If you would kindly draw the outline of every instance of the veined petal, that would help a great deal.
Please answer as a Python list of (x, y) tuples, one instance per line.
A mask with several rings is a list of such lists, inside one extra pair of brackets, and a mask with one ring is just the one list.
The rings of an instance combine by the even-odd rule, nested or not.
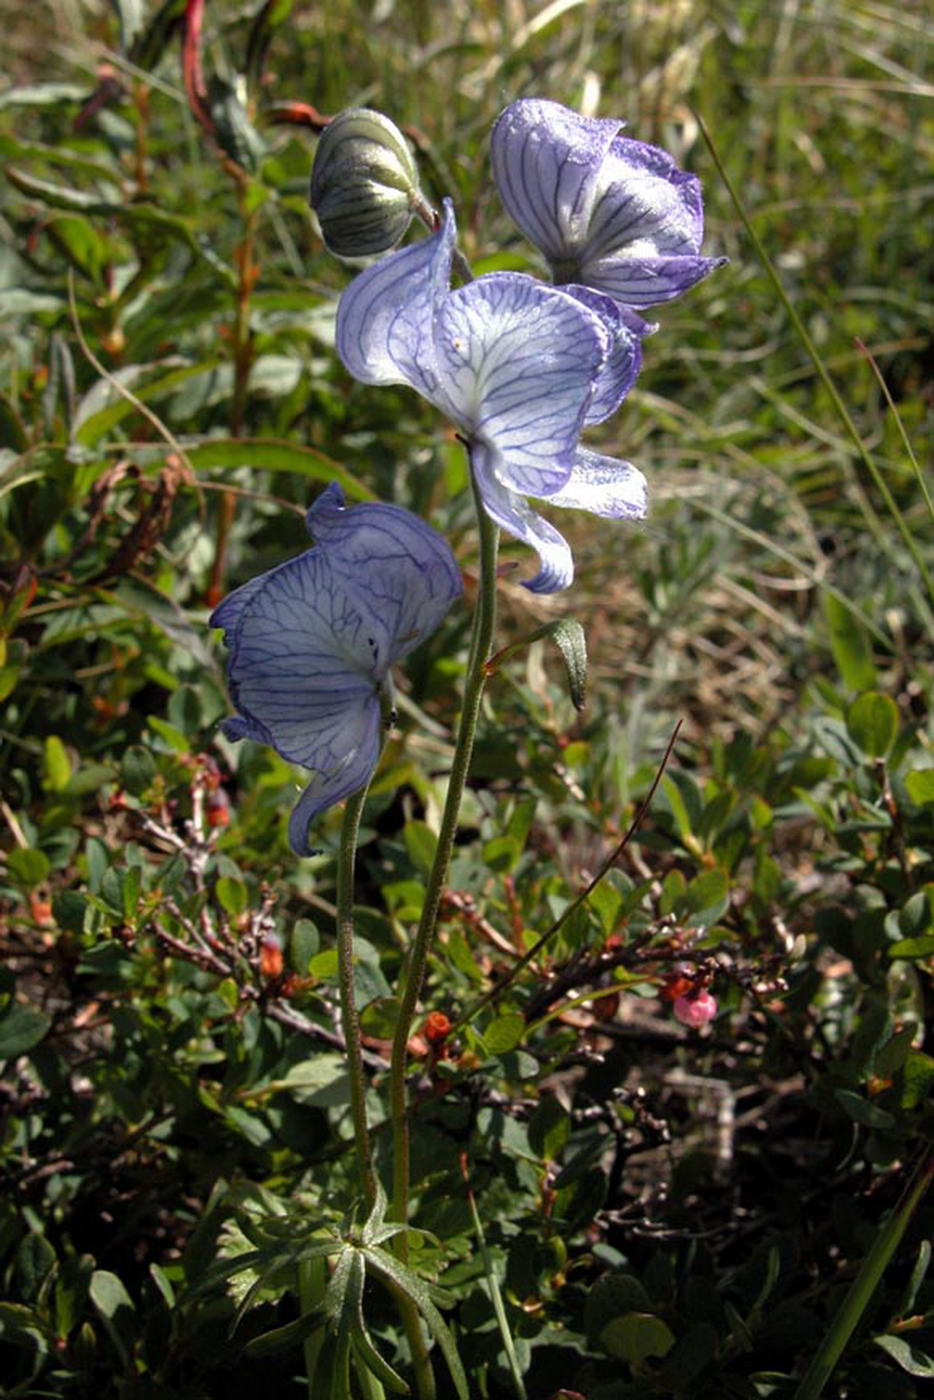
[(697, 256), (630, 257), (618, 255), (586, 264), (580, 271), (590, 285), (607, 293), (628, 305), (643, 308), (671, 300), (694, 285), (728, 260), (724, 258), (709, 258)]
[(494, 466), (502, 484), (511, 490), (534, 495), (548, 494), (562, 485), (570, 471), (573, 453), (591, 399), (593, 382), (610, 354), (611, 339), (603, 320), (580, 301), (522, 274), (504, 273), (487, 275), (451, 293), (440, 306), (436, 324), (436, 363), (456, 420), (469, 432), (471, 439), (495, 447)]
[(309, 530), (326, 555), (330, 568), (366, 624), (368, 646), (373, 650), (375, 674), (384, 675), (390, 665), (401, 659), (436, 630), (452, 602), (463, 593), (462, 577), (448, 543), (437, 531), (406, 509), (379, 503), (358, 504), (347, 510), (343, 504), (343, 494), (337, 483), (331, 483), (307, 512)]
[[(299, 855), (308, 854), (308, 831), (310, 824), (322, 811), (358, 791), (367, 783), (376, 766), (380, 750), (380, 717), (378, 701), (374, 698), (371, 706), (356, 715), (351, 747), (345, 751), (337, 767), (330, 770), (316, 772), (292, 812), (289, 823), (289, 839), (292, 849)], [(349, 730), (346, 738), (351, 739)]]
[(631, 250), (632, 255), (669, 254), (698, 254), (703, 233), (703, 213), (699, 180), (693, 175), (678, 171), (671, 157), (664, 151), (641, 142), (618, 137), (600, 170), (584, 257), (585, 262)]
[(562, 490), (548, 497), (546, 504), (586, 510), (601, 517), (636, 519), (644, 518), (647, 512), (647, 484), (643, 473), (631, 464), (580, 448), (570, 479)]
[(498, 117), (491, 134), (491, 158), (493, 175), (503, 203), (516, 224), (550, 261), (559, 261), (573, 255), (586, 239), (596, 181), (601, 165), (623, 124), (615, 119), (586, 118), (555, 102), (542, 99), (521, 99), (509, 105)]
[[(245, 586), (248, 596), (236, 614), (234, 629), (226, 638), (231, 651), (228, 668), (231, 696), (244, 721), (227, 730), (229, 737), (249, 737), (269, 743), (286, 759), (314, 769), (333, 770), (346, 752), (346, 737), (357, 718), (375, 704), (378, 710), (377, 688), (385, 669), (379, 665), (367, 620), (356, 610), (321, 550), (311, 550)], [(223, 626), (226, 614), (223, 603), (212, 619)]]
[(452, 203), (445, 199), (443, 224), (437, 233), (380, 260), (356, 277), (342, 294), (336, 317), (336, 346), (340, 358), (353, 377), (366, 384), (408, 384), (444, 410), (446, 405), (437, 398), (437, 376), (434, 368), (433, 324), (436, 308), (449, 289), (451, 260), (456, 234)]
[(593, 311), (601, 320), (610, 338), (611, 346), (610, 351), (593, 384), (593, 395), (585, 416), (585, 426), (602, 422), (614, 413), (635, 382), (642, 364), (641, 338), (652, 328), (611, 297), (579, 284), (566, 284), (562, 289)]
[(565, 539), (554, 527), (535, 512), (523, 497), (501, 485), (494, 471), (490, 452), (478, 445), (471, 451), (471, 463), (485, 508), (493, 520), (509, 533), (535, 549), (541, 561), (541, 569), (535, 577), (522, 583), (531, 591), (538, 593), (552, 593), (569, 586), (573, 579), (574, 569), (571, 551)]

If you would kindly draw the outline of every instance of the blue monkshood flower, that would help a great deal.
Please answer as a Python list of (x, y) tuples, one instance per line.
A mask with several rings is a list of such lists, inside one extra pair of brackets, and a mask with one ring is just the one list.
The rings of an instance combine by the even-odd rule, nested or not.
[(549, 99), (517, 99), (497, 119), (490, 138), (493, 175), (505, 207), (519, 228), (545, 255), (556, 283), (580, 283), (604, 292), (626, 306), (644, 308), (673, 299), (727, 260), (698, 255), (703, 235), (703, 205), (699, 179), (677, 169), (672, 158), (662, 149), (619, 135), (622, 121), (585, 117)]
[(240, 587), (215, 608), (209, 624), (225, 629), (230, 693), (238, 714), (223, 723), (228, 739), (248, 738), (271, 745), (283, 758), (315, 771), (289, 822), (289, 840), (297, 854), (306, 854), (308, 826), (320, 812), (362, 788), (374, 771), (380, 753), (381, 701), (391, 668), (436, 630), (451, 603), (462, 594), (462, 580), (449, 545), (434, 529), (402, 507), (370, 502), (345, 509), (341, 487), (332, 482), (310, 508), (306, 520), (316, 546)]
[(448, 200), (439, 232), (374, 264), (350, 283), (339, 304), (336, 328), (337, 351), (352, 376), (366, 384), (407, 384), (444, 412), (462, 431), (468, 441), (472, 469), (487, 513), (505, 530), (537, 550), (541, 569), (525, 586), (545, 594), (566, 587), (573, 579), (573, 559), (564, 537), (528, 504), (528, 495), (560, 507), (577, 507), (606, 517), (641, 518), (646, 512), (646, 484), (642, 473), (628, 463), (594, 453), (578, 444), (582, 428), (607, 419), (630, 389), (640, 368), (643, 322), (609, 298), (582, 287), (556, 288), (517, 273), (490, 273), (452, 291), (449, 280), (456, 234), (452, 205)]

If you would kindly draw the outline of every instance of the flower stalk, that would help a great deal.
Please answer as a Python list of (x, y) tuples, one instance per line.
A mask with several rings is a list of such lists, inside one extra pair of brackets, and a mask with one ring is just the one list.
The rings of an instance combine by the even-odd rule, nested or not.
[[(406, 1084), (407, 1048), (421, 991), (456, 832), (462, 797), (470, 763), (495, 626), (498, 529), (484, 509), (472, 470), (471, 481), (478, 524), (480, 561), (478, 587), (465, 682), (463, 706), (439, 834), (418, 928), (406, 962), (393, 1044), (390, 1077), (390, 1103), (393, 1149), (393, 1186), (391, 1218), (406, 1223), (409, 1211), (409, 1129)], [(404, 1231), (397, 1238), (397, 1251), (404, 1260), (408, 1249)]]
[(369, 787), (368, 783), (346, 801), (341, 835), (336, 886), (338, 974), (341, 1010), (350, 1088), (350, 1097), (358, 1175), (367, 1210), (371, 1209), (376, 1197), (376, 1186), (365, 1101), (366, 1088), (359, 1017), (355, 999), (353, 957), (353, 898), (356, 852), (361, 815)]

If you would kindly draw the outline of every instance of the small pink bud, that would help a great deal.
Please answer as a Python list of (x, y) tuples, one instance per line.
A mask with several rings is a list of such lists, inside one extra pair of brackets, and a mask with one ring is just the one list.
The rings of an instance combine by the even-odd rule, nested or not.
[(693, 995), (679, 996), (673, 1003), (674, 1016), (683, 1024), (695, 1029), (702, 1027), (714, 1018), (718, 1008), (716, 998), (710, 993), (703, 990)]

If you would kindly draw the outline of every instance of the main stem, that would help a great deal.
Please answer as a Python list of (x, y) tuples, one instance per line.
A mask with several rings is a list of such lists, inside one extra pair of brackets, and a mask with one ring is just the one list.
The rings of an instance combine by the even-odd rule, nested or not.
[[(485, 666), (491, 651), (495, 623), (498, 529), (485, 511), (471, 471), (471, 480), (478, 523), (480, 564), (478, 594), (474, 616), (461, 717), (438, 840), (418, 928), (407, 959), (394, 1038), (390, 1076), (390, 1103), (393, 1144), (393, 1180), (392, 1219), (406, 1223), (409, 1209), (409, 1131), (406, 1086), (407, 1048), (421, 990), (458, 822), (460, 807), (473, 747), (485, 679)], [(404, 1259), (408, 1250), (404, 1231), (397, 1238), (399, 1255)]]
[(354, 996), (353, 947), (353, 899), (356, 850), (360, 820), (369, 784), (347, 800), (341, 835), (336, 887), (338, 970), (342, 1021), (350, 1085), (350, 1099), (359, 1180), (368, 1210), (377, 1196), (365, 1102), (366, 1087), (359, 1019)]

